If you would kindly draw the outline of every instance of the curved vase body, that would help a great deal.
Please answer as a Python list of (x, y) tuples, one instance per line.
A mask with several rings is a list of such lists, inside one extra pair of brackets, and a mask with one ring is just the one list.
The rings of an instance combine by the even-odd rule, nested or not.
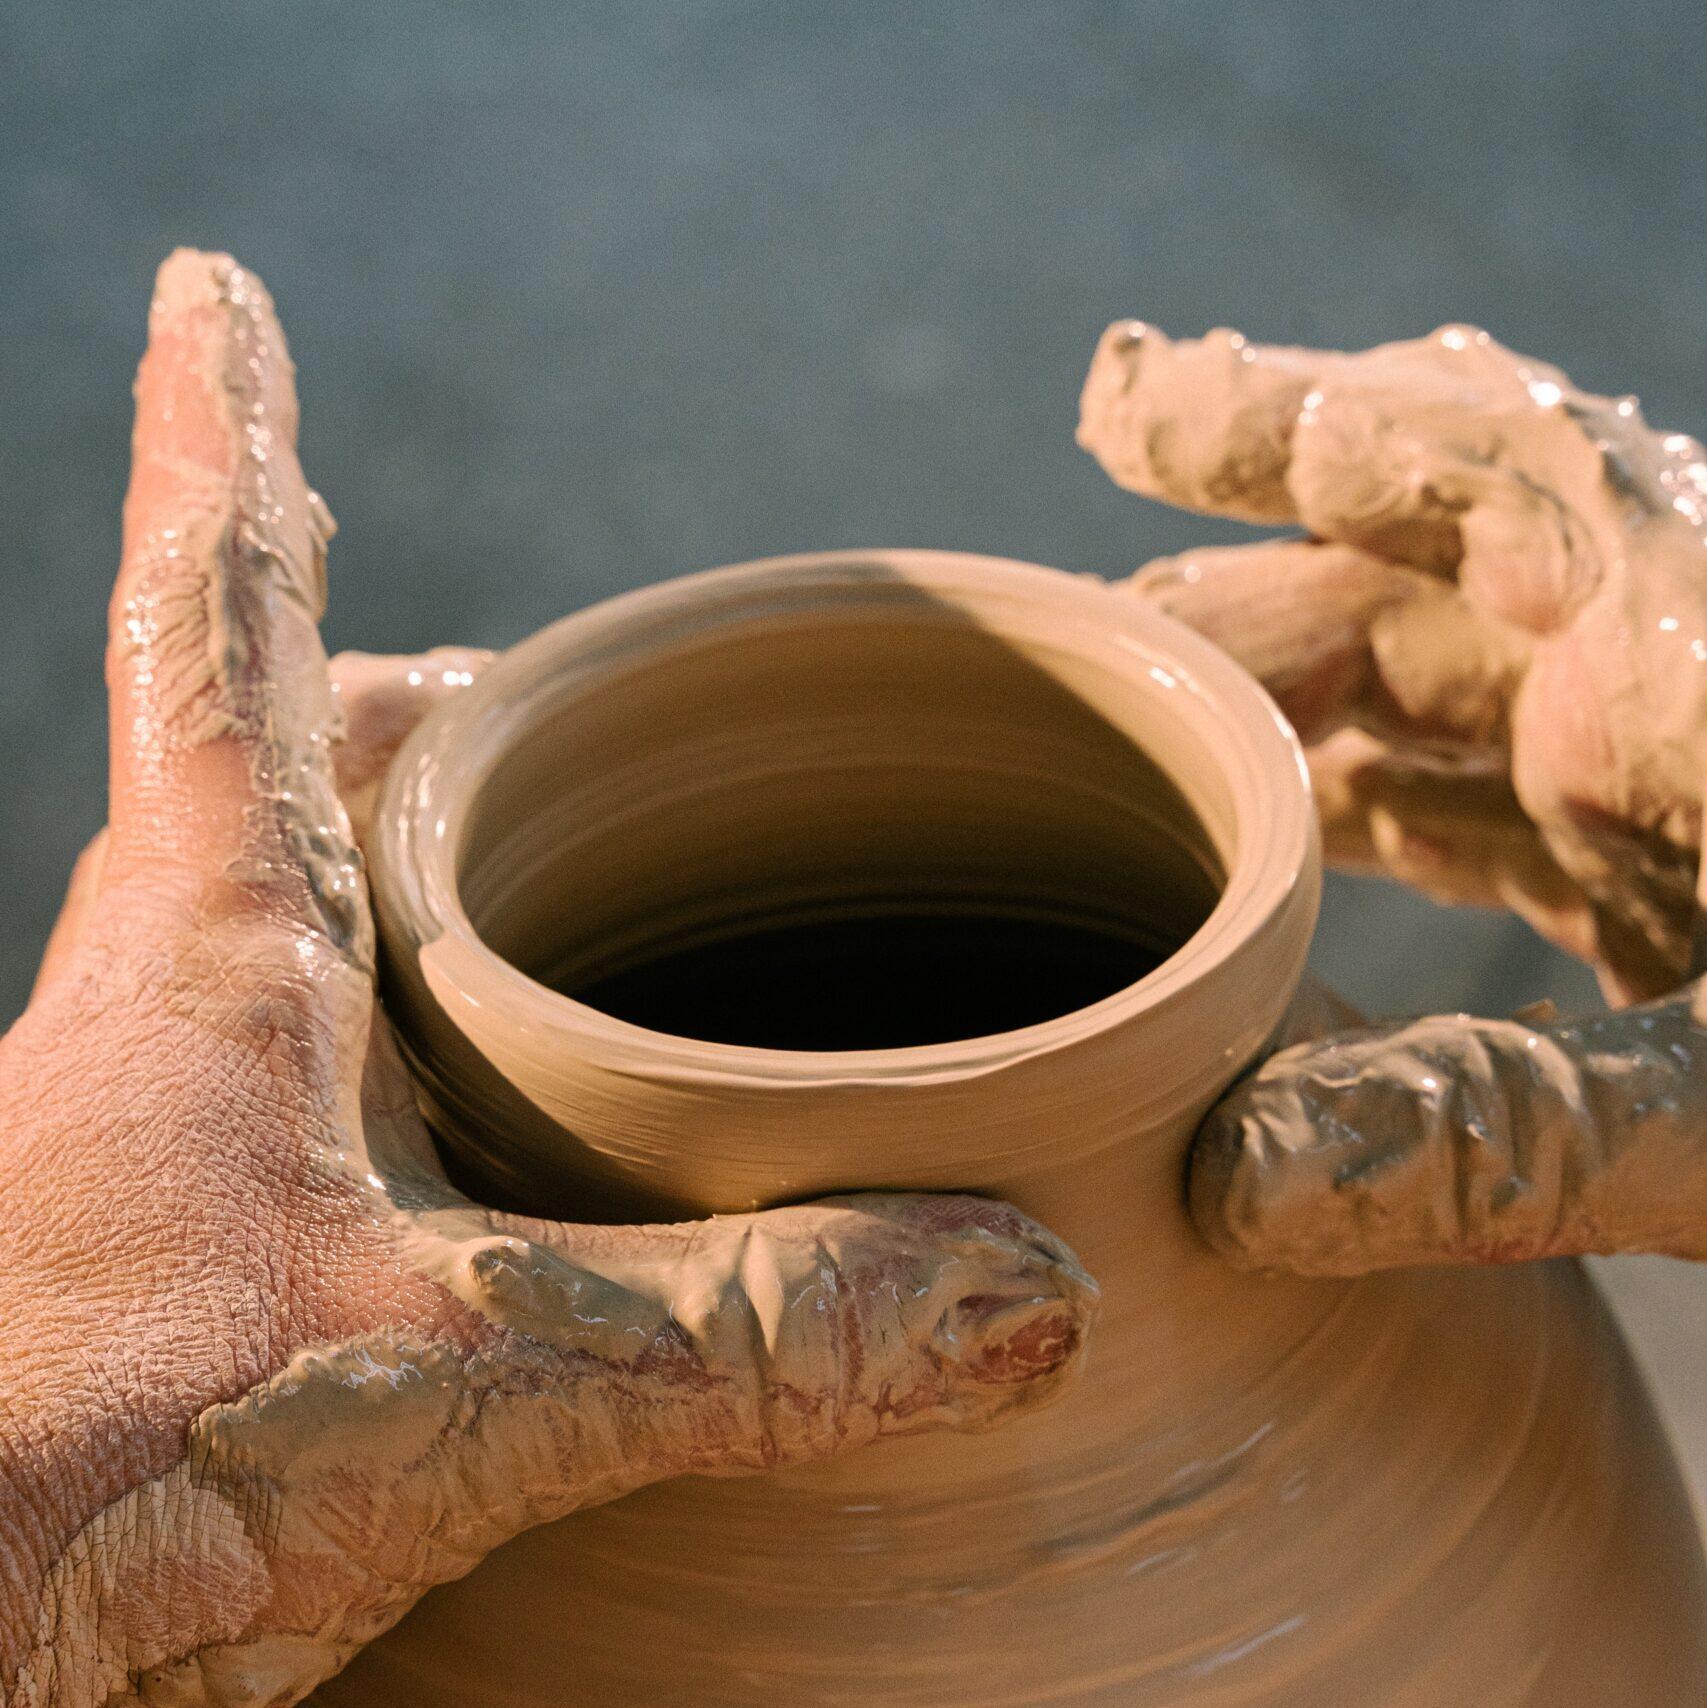
[[(420, 730), (392, 776), (375, 881), (399, 1013), (435, 1125), (486, 1192), (577, 1217), (688, 1216), (865, 1187), (971, 1188), (1007, 1197), (1069, 1239), (1104, 1290), (1084, 1378), (1053, 1408), (986, 1435), (904, 1439), (784, 1475), (664, 1484), (527, 1534), (424, 1602), (317, 1698), (339, 1703), (1027, 1708), (1045, 1703), (1212, 1708), (1649, 1708), (1707, 1700), (1707, 1591), (1693, 1518), (1650, 1404), (1606, 1314), (1576, 1265), (1399, 1273), (1346, 1284), (1232, 1273), (1197, 1240), (1181, 1208), (1182, 1159), (1200, 1114), (1272, 1033), (1297, 983), (1314, 917), (1319, 870), (1306, 786), (1292, 737), (1259, 691), (1212, 648), (1136, 603), (1085, 579), (949, 554), (880, 552), (781, 561), (670, 584), (569, 620), (523, 646)], [(688, 1043), (609, 1019), (527, 980), (601, 965), (638, 939), (690, 935), (712, 919), (899, 892), (1000, 897), (1151, 930), (1168, 960), (1139, 983), (1077, 1013), (1000, 1036), (915, 1048), (816, 1055)]]

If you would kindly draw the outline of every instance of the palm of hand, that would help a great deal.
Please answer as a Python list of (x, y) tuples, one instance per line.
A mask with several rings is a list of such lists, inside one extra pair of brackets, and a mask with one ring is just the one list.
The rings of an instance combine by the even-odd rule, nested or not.
[[(99, 1701), (146, 1674), (199, 1670), (212, 1687), (247, 1674), (318, 1677), (438, 1563), (405, 1557), (425, 1540), (404, 1475), (376, 1479), (364, 1461), (383, 1442), (357, 1425), (370, 1378), (428, 1388), (436, 1346), (474, 1353), (489, 1330), (442, 1288), (402, 1263), (380, 1193), (361, 1189), (339, 1160), (368, 1128), (347, 1089), (371, 1019), (360, 973), (307, 933), (240, 925), (159, 930), (176, 899), (130, 882), (107, 886), (0, 1056), (0, 1192), (8, 1206), (7, 1378), (64, 1432), (25, 1467), (38, 1511), (34, 1547), (9, 1563), (41, 1574), (37, 1615), (11, 1632), (7, 1688), (54, 1702)], [(324, 1527), (343, 1496), (351, 1534), (336, 1548)], [(358, 1486), (366, 1474), (372, 1500), (363, 1512), (329, 1478)], [(303, 1451), (315, 1429), (334, 1445), (323, 1463)], [(299, 1353), (315, 1347), (329, 1382)]]

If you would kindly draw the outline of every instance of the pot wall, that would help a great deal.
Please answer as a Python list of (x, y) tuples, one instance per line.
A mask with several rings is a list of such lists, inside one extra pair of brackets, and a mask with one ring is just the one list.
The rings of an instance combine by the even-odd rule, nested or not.
[[(1261, 693), (1210, 647), (1128, 599), (1078, 578), (948, 554), (883, 553), (782, 560), (630, 596), (537, 636), (423, 728), (393, 774), (375, 884), (404, 1030), (439, 1128), (484, 1192), (563, 1212), (694, 1214), (865, 1186), (982, 1188), (1011, 1199), (1072, 1242), (1105, 1293), (1084, 1379), (1050, 1410), (988, 1435), (892, 1440), (832, 1464), (764, 1478), (665, 1484), (528, 1534), (436, 1593), (320, 1694), (336, 1702), (1003, 1704), (1654, 1705), (1707, 1696), (1707, 1598), (1693, 1521), (1647, 1399), (1600, 1305), (1572, 1264), (1312, 1283), (1235, 1275), (1203, 1248), (1181, 1210), (1180, 1170), (1197, 1117), (1273, 1030), (1303, 965), (1319, 882), (1313, 826), (1296, 746)], [(511, 962), (591, 965), (624, 953), (624, 933), (683, 932), (801, 878), (803, 901), (867, 883), (952, 886), (969, 872), (993, 895), (1064, 871), (1050, 905), (1129, 916), (1182, 944), (1155, 974), (1106, 1002), (1019, 1033), (915, 1050), (793, 1055), (691, 1044), (628, 1028), (528, 982)], [(860, 778), (842, 814), (807, 811), (833, 776)]]

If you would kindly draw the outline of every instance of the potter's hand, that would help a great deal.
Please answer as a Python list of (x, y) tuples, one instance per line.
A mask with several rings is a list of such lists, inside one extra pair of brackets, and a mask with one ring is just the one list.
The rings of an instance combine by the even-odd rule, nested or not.
[[(1707, 466), (1695, 441), (1648, 430), (1633, 404), (1581, 394), (1560, 371), (1516, 357), (1471, 328), (1351, 355), (1256, 347), (1226, 332), (1179, 344), (1133, 322), (1109, 329), (1087, 378), (1080, 438), (1120, 483), (1160, 498), (1258, 521), (1302, 522), (1312, 538), (1196, 552), (1146, 567), (1130, 585), (1220, 642), (1264, 679), (1309, 743), (1330, 858), (1384, 870), (1446, 901), (1504, 903), (1594, 966), (1614, 1002), (1674, 991), (1690, 968), (1707, 740)], [(1193, 1158), (1193, 1209), (1207, 1236), (1240, 1262), (1339, 1273), (1399, 1263), (1509, 1259), (1567, 1252), (1653, 1250), (1707, 1258), (1707, 1003), (1695, 988), (1660, 1004), (1572, 1025), (1444, 1018), (1346, 1034), (1273, 1057), (1212, 1115)]]
[[(297, 467), (292, 371), (265, 292), (228, 259), (179, 253), (161, 271), (142, 371), (123, 563), (111, 610), (111, 823), (101, 852), (84, 861), (30, 1009), (0, 1046), (0, 1700), (69, 1708), (132, 1701), (285, 1703), (297, 1699), (416, 1599), (519, 1529), (680, 1471), (756, 1470), (929, 1425), (979, 1426), (1047, 1397), (1074, 1365), (1092, 1294), (1067, 1251), (1004, 1205), (882, 1195), (679, 1228), (570, 1227), (485, 1212), (443, 1180), (374, 999), (365, 883), (327, 757), (333, 710), (318, 632), (326, 516)], [(411, 714), (403, 690), (367, 696), (352, 723), (371, 760)]]

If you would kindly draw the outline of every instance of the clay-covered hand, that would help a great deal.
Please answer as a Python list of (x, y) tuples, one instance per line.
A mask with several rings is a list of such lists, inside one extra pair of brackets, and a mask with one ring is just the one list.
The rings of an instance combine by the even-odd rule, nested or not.
[[(1302, 524), (1310, 537), (1191, 552), (1147, 566), (1128, 585), (1218, 641), (1269, 685), (1307, 743), (1331, 861), (1387, 872), (1444, 901), (1504, 904), (1594, 967), (1613, 1002), (1665, 999), (1692, 970), (1707, 726), (1707, 459), (1694, 439), (1650, 430), (1633, 402), (1580, 393), (1560, 370), (1516, 356), (1471, 327), (1352, 354), (1257, 346), (1228, 331), (1180, 343), (1132, 321), (1108, 329), (1086, 382), (1080, 438), (1121, 485), (1179, 504), (1254, 521)], [(1192, 1165), (1193, 1208), (1205, 1233), (1239, 1262), (1338, 1274), (1398, 1263), (1509, 1259), (1576, 1251), (1655, 1250), (1707, 1257), (1707, 1070), (1698, 991), (1577, 1024), (1437, 1018), (1284, 1050), (1236, 1090), (1205, 1126)]]
[[(977, 1199), (874, 1196), (671, 1228), (570, 1227), (484, 1211), (446, 1185), (376, 1003), (364, 876), (330, 766), (336, 716), (318, 631), (328, 519), (297, 466), (292, 369), (265, 291), (228, 258), (179, 253), (161, 270), (138, 388), (134, 463), (109, 648), (112, 762), (109, 832), (80, 869), (28, 1011), (0, 1045), (0, 1700), (56, 1708), (125, 1702), (284, 1703), (298, 1699), (437, 1582), (457, 1576), (516, 1530), (678, 1472), (757, 1470), (931, 1425), (978, 1427), (1049, 1398), (1074, 1368), (1095, 1293), (1064, 1247), (1009, 1208)], [(431, 695), (453, 687), (479, 659), (436, 654), (413, 667), (346, 665), (353, 793)]]

